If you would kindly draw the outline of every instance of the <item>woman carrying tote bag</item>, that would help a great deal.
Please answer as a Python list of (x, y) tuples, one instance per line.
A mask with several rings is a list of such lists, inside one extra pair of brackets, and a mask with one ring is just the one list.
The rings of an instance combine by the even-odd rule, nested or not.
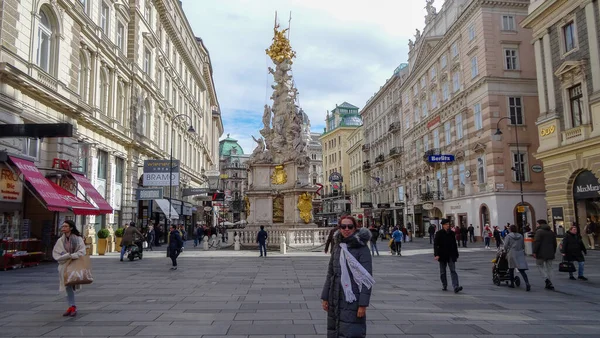
[(62, 225), (61, 230), (63, 234), (56, 243), (53, 249), (53, 258), (58, 262), (59, 282), (59, 291), (66, 291), (67, 295), (67, 300), (69, 308), (62, 316), (69, 316), (73, 317), (77, 315), (77, 310), (75, 302), (75, 290), (80, 289), (80, 285), (65, 286), (65, 280), (64, 278), (66, 269), (71, 260), (75, 260), (81, 257), (85, 256), (85, 245), (84, 241), (76, 227), (74, 221), (70, 220), (66, 220)]

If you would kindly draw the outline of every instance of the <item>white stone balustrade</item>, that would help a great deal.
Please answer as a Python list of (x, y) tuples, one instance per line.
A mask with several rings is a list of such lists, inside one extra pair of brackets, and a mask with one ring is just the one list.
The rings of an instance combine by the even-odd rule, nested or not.
[[(268, 238), (267, 242), (269, 246), (280, 246), (283, 238), (287, 247), (294, 248), (304, 248), (317, 247), (325, 244), (330, 228), (298, 228), (292, 229), (270, 228), (265, 229), (268, 233)], [(244, 229), (232, 229), (228, 230), (230, 238), (234, 238), (234, 232), (239, 238), (239, 242), (242, 247), (255, 246), (256, 244), (256, 237), (259, 230), (258, 228), (248, 228)]]

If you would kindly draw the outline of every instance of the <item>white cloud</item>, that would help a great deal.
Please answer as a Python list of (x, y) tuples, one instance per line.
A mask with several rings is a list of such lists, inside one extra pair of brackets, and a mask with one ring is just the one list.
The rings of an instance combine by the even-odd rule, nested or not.
[[(264, 103), (270, 104), (272, 78), (267, 72), (267, 66), (273, 66), (264, 51), (271, 44), (275, 10), (282, 27), (287, 27), (290, 10), (292, 14), (290, 38), (292, 47), (297, 53), (293, 68), (294, 79), (299, 92), (300, 105), (309, 116), (314, 131), (322, 132), (326, 111), (345, 101), (360, 107), (375, 93), (400, 63), (406, 62), (408, 49), (407, 44), (417, 28), (421, 29), (424, 24), (425, 0), (374, 0), (368, 1), (314, 0), (183, 0), (183, 8), (195, 34), (202, 38), (211, 55), (214, 80), (223, 116), (225, 131), (238, 140), (246, 153), (251, 152), (254, 146), (250, 134), (258, 135)], [(239, 118), (240, 110), (245, 112), (243, 122)], [(443, 2), (438, 0), (437, 9)]]

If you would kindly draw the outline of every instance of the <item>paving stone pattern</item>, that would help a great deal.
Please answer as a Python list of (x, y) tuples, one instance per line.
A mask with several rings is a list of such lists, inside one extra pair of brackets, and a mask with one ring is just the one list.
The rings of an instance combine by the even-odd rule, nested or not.
[[(76, 318), (61, 317), (67, 306), (63, 295), (58, 294), (56, 263), (31, 268), (0, 272), (0, 337), (204, 337), (262, 337), (305, 338), (326, 336), (326, 314), (322, 311), (319, 297), (324, 280), (329, 256), (319, 253), (300, 253), (283, 256), (275, 253), (266, 258), (259, 258), (257, 252), (212, 251), (205, 252), (189, 247), (179, 260), (179, 271), (169, 271), (169, 261), (162, 252), (148, 253), (142, 261), (118, 262), (118, 256), (92, 257), (95, 281), (76, 295), (79, 312)], [(587, 257), (586, 267), (588, 282), (569, 281), (567, 274), (555, 274), (555, 292), (544, 290), (541, 276), (529, 258), (532, 292), (525, 292), (523, 287), (515, 289), (493, 285), (491, 279), (493, 251), (476, 248), (462, 249), (457, 271), (465, 291), (459, 294), (441, 290), (437, 263), (433, 260), (428, 241), (416, 238), (414, 243), (405, 243), (403, 257), (391, 256), (387, 253), (374, 258), (374, 273), (377, 282), (367, 311), (368, 337), (462, 337), (600, 337), (600, 252), (591, 252)]]

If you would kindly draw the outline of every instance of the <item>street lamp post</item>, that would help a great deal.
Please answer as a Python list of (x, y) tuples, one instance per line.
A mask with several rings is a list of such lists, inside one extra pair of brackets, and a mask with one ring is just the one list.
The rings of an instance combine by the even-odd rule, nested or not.
[[(170, 159), (169, 175), (169, 202), (168, 223), (170, 227), (172, 221), (171, 216), (172, 216), (171, 212), (172, 208), (172, 199), (173, 177), (173, 148), (174, 138), (175, 132), (171, 131)], [(188, 129), (187, 128), (188, 133), (192, 133), (192, 134), (196, 132), (193, 126), (191, 117), (185, 114), (180, 114), (173, 117), (172, 121), (173, 125), (177, 119), (183, 117), (189, 119), (190, 123)]]
[[(524, 172), (521, 170), (522, 166), (520, 150), (519, 146), (518, 133), (518, 127), (515, 123), (515, 133), (517, 153), (517, 168), (513, 169), (517, 174), (519, 180), (520, 190), (520, 195), (521, 201), (520, 205), (523, 211), (522, 213), (522, 220), (521, 233), (524, 234), (524, 229), (527, 223), (527, 214), (526, 214), (524, 198), (523, 193), (523, 178)], [(499, 136), (503, 134), (499, 128), (499, 124), (502, 120), (511, 118), (507, 116), (501, 118), (497, 123), (497, 129), (494, 135), (498, 135)]]

